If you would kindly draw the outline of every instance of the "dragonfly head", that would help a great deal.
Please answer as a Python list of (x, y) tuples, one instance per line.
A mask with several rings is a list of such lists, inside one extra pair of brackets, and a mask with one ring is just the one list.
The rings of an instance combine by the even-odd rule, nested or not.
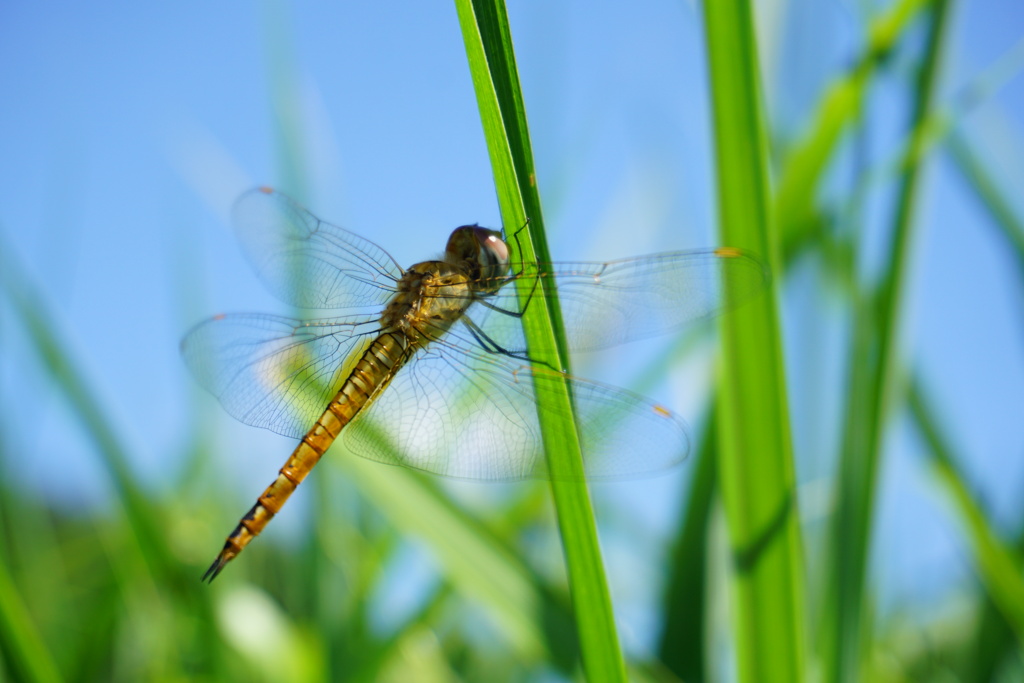
[(473, 279), (480, 283), (485, 292), (492, 293), (498, 290), (505, 281), (509, 268), (509, 250), (499, 231), (482, 228), (476, 225), (460, 227), (453, 231), (448, 241), (445, 254), (446, 261), (468, 268)]

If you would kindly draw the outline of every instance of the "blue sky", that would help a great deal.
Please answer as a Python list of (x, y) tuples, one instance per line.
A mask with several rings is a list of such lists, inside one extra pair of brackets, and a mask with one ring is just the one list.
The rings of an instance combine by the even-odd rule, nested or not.
[[(0, 234), (47, 297), (51, 314), (124, 435), (139, 471), (156, 488), (185, 445), (196, 413), (216, 410), (216, 404), (199, 394), (178, 355), (178, 340), (193, 322), (219, 311), (284, 311), (249, 271), (225, 221), (233, 199), (250, 186), (268, 184), (293, 191), (318, 214), (380, 243), (404, 264), (438, 254), (451, 227), (469, 222), (497, 226), (500, 220), (454, 7), (445, 3), (405, 3), (400, 10), (374, 3), (34, 3), (0, 6)], [(655, 0), (639, 3), (511, 3), (510, 12), (553, 253), (562, 260), (603, 259), (714, 244), (714, 211), (707, 90), (698, 4)], [(947, 159), (939, 156), (923, 195), (904, 353), (925, 371), (981, 496), (1007, 525), (1017, 524), (1024, 483), (1023, 293), (1015, 288), (1004, 246)], [(876, 562), (892, 600), (946, 590), (969, 577), (968, 561), (920, 458), (920, 445), (898, 416), (883, 475)], [(6, 473), (68, 503), (101, 501), (106, 490), (90, 446), (46, 383), (9, 317), (0, 317), (0, 392), (6, 448), (39, 454)], [(865, 3), (804, 1), (759, 4), (770, 116), (780, 134), (799, 134), (824, 83), (851, 61), (861, 33)], [(845, 322), (829, 295), (798, 270), (784, 289), (792, 403), (802, 480), (812, 484), (826, 474), (838, 423), (831, 400), (843, 391), (839, 359)], [(1024, 8), (1015, 0), (974, 0), (959, 7), (943, 95), (945, 100), (1024, 37)], [(1017, 75), (965, 121), (1020, 209), (1024, 83)], [(255, 495), (289, 450), (287, 441), (216, 415), (225, 464), (242, 458), (258, 472), (238, 483), (240, 501)], [(674, 513), (683, 472), (660, 481), (628, 484), (602, 495), (649, 502), (648, 514), (664, 521)], [(881, 161), (903, 113), (898, 62), (879, 88), (875, 151)], [(295, 123), (302, 172), (284, 172), (275, 117)], [(683, 375), (661, 396), (695, 423), (700, 411)], [(581, 366), (607, 382), (622, 378), (593, 364)], [(276, 113), (272, 104), (279, 89), (290, 106)]]

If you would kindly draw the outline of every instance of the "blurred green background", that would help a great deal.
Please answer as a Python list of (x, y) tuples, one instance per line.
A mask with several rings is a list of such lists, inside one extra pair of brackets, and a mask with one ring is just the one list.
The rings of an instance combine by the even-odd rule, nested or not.
[[(546, 484), (490, 485), (443, 481), (361, 461), (329, 456), (271, 527), (211, 588), (198, 581), (226, 535), (294, 446), (288, 439), (236, 423), (194, 385), (178, 355), (179, 338), (196, 321), (220, 311), (284, 311), (250, 272), (227, 226), (233, 199), (253, 185), (273, 184), (318, 213), (381, 244), (403, 265), (436, 255), (455, 224), (500, 225), (494, 185), (454, 6), (440, 4), (182, 3), (165, 6), (39, 2), (0, 6), (0, 429), (0, 680), (566, 680), (579, 675), (562, 556)], [(810, 672), (827, 680), (1024, 681), (1021, 505), (1024, 476), (1024, 205), (1024, 6), (1012, 0), (863, 2), (780, 1), (755, 3), (780, 264), (777, 272), (804, 557)], [(618, 5), (513, 3), (509, 10), (552, 254), (558, 260), (597, 260), (717, 244), (713, 138), (702, 4), (659, 1)], [(696, 447), (690, 461), (664, 477), (594, 486), (595, 506), (619, 631), (635, 679), (734, 679), (726, 535), (705, 426), (714, 371), (714, 329), (698, 325), (690, 335), (573, 359), (575, 373), (651, 395), (689, 419)], [(872, 295), (897, 257), (890, 249), (909, 171), (918, 175), (905, 254), (893, 390), (875, 472), (858, 485), (858, 453), (861, 359), (873, 357)], [(869, 552), (864, 592), (845, 593), (833, 567), (845, 544), (845, 491), (852, 485)], [(857, 673), (834, 673), (831, 628), (854, 647)], [(922, 66), (935, 67), (934, 93), (922, 97)], [(854, 595), (857, 616), (831, 602), (835, 595)]]

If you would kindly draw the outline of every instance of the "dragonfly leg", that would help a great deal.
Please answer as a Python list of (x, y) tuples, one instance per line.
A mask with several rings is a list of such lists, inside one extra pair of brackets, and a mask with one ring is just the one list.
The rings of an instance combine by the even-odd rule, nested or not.
[[(497, 312), (516, 318), (521, 318), (525, 312), (525, 306), (523, 311), (517, 311), (506, 309), (491, 303), (482, 298), (478, 298), (477, 301), (485, 307)], [(532, 299), (532, 294), (530, 298)]]
[(463, 321), (474, 338), (483, 350), (489, 353), (499, 354), (512, 358), (528, 362), (533, 365), (543, 366), (550, 370), (557, 372), (557, 369), (547, 362), (532, 358), (524, 352), (517, 352), (506, 349), (501, 346), (488, 335), (474, 322), (468, 318), (463, 318)]
[[(531, 221), (531, 220), (528, 216), (522, 225), (512, 234), (512, 238), (516, 243), (516, 254), (522, 254), (522, 249), (521, 244), (519, 238), (520, 233), (524, 231)], [(504, 241), (508, 242), (507, 237)]]
[[(521, 310), (510, 310), (496, 305), (486, 300), (485, 296), (475, 299), (482, 305), (497, 312), (516, 318), (521, 318), (526, 312), (530, 303), (533, 300), (534, 294), (539, 283), (539, 278), (534, 277), (531, 289)], [(525, 269), (507, 277), (502, 285), (504, 287), (515, 281), (524, 277)]]

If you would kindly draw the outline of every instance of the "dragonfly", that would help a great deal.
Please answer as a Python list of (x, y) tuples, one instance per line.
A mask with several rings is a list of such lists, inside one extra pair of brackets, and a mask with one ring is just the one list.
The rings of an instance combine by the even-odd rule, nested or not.
[[(452, 231), (442, 257), (403, 268), (381, 247), (343, 228), (321, 220), (280, 191), (260, 187), (243, 195), (234, 206), (233, 223), (241, 246), (260, 279), (280, 299), (301, 311), (330, 311), (327, 317), (301, 319), (269, 314), (220, 314), (195, 326), (182, 340), (182, 355), (198, 382), (215, 396), (227, 412), (244, 423), (300, 440), (277, 476), (238, 523), (202, 579), (211, 582), (262, 531), (336, 440), (348, 451), (376, 461), (461, 479), (503, 481), (548, 477), (537, 407), (564, 412), (576, 423), (586, 480), (614, 479), (663, 471), (686, 458), (690, 443), (685, 422), (667, 407), (632, 392), (570, 375), (532, 358), (523, 331), (523, 311), (556, 294), (569, 351), (590, 351), (673, 331), (746, 300), (765, 287), (770, 274), (758, 257), (734, 247), (671, 252), (604, 262), (554, 263), (515, 263), (502, 232), (470, 224)], [(569, 402), (550, 399), (569, 391)]]

